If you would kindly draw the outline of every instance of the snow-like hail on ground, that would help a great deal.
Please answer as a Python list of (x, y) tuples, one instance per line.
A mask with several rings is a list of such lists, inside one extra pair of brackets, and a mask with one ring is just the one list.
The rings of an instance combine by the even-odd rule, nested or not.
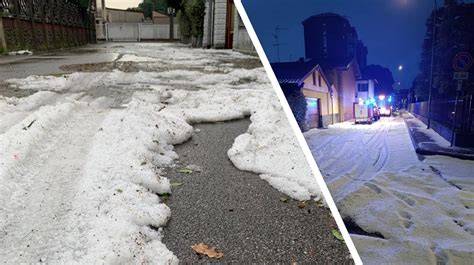
[[(315, 130), (305, 133), (305, 137), (335, 200), (342, 217), (358, 225), (365, 233), (357, 232), (351, 236), (364, 264), (433, 264), (437, 263), (452, 264), (470, 264), (474, 258), (474, 180), (474, 162), (442, 156), (426, 156), (422, 162), (418, 159), (403, 119), (399, 117), (389, 117), (370, 125), (357, 125), (347, 122), (331, 126), (326, 130)], [(441, 141), (439, 135), (433, 137)]]
[[(277, 189), (298, 200), (320, 199), (320, 190), (263, 68), (249, 70), (233, 67), (232, 60), (249, 58), (249, 56), (229, 51), (193, 49), (173, 44), (125, 44), (116, 48), (122, 56), (116, 60), (127, 60), (140, 64), (163, 63), (178, 65), (180, 69), (158, 72), (144, 72), (126, 73), (118, 71), (109, 72), (75, 73), (59, 76), (32, 76), (22, 79), (8, 80), (9, 84), (21, 89), (39, 90), (26, 98), (0, 98), (0, 261), (10, 263), (46, 262), (51, 263), (142, 263), (175, 264), (179, 260), (161, 242), (163, 228), (172, 213), (156, 194), (171, 193), (169, 180), (162, 176), (162, 168), (172, 165), (177, 156), (172, 147), (189, 139), (193, 134), (193, 123), (223, 121), (250, 116), (251, 123), (247, 132), (236, 138), (228, 156), (238, 169), (256, 172)], [(216, 66), (218, 58), (225, 58), (230, 63)]]

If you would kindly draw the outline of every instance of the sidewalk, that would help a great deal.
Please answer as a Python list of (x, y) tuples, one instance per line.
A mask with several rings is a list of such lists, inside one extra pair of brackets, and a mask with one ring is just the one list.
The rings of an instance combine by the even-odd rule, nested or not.
[(410, 134), (411, 139), (417, 153), (423, 155), (442, 155), (467, 160), (474, 160), (474, 149), (468, 148), (450, 147), (450, 143), (433, 130), (431, 129), (426, 129), (426, 125), (421, 121), (408, 112), (405, 112), (400, 115), (404, 120)]

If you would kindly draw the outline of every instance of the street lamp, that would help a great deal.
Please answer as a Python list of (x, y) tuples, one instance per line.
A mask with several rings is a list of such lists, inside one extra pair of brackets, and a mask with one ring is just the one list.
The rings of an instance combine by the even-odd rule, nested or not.
[(398, 68), (399, 71), (402, 71), (403, 69), (403, 65), (399, 65)]
[(427, 129), (430, 129), (431, 125), (431, 115), (432, 95), (433, 78), (434, 58), (435, 47), (436, 29), (436, 25), (437, 11), (438, 7), (437, 4), (437, 0), (434, 0), (435, 10), (434, 8), (433, 21), (433, 29), (432, 46), (431, 59), (430, 80), (428, 104), (428, 114)]

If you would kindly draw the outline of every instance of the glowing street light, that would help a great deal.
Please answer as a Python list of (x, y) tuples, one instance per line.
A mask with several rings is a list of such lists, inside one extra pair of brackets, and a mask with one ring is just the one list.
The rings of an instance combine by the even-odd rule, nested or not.
[(403, 69), (403, 65), (399, 65), (398, 68), (399, 71), (402, 71)]

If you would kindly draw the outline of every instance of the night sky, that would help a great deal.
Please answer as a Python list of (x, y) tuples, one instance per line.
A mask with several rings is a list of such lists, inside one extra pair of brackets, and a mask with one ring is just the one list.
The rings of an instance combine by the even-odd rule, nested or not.
[[(241, 0), (270, 62), (278, 61), (273, 34), (277, 26), (287, 29), (279, 32), (280, 43), (284, 43), (280, 48), (280, 61), (293, 61), (300, 57), (304, 57), (304, 39), (302, 21), (308, 17), (320, 13), (333, 12), (347, 17), (351, 25), (355, 27), (358, 34), (359, 39), (363, 41), (368, 48), (368, 64), (379, 64), (389, 68), (392, 72), (396, 83), (401, 82), (400, 89), (408, 89), (416, 75), (418, 71), (418, 64), (425, 32), (425, 23), (434, 6), (434, 0), (300, 0)], [(398, 71), (399, 64), (404, 66), (403, 71)], [(465, 0), (464, 3), (473, 3), (474, 0)], [(442, 5), (444, 1), (438, 0), (438, 5)]]

